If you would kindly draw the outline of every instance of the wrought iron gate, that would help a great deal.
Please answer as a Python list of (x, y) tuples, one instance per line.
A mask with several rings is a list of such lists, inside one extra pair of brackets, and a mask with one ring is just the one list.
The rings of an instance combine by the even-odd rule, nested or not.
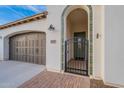
[(84, 39), (85, 38), (76, 37), (72, 39), (70, 39), (65, 41), (65, 72), (76, 73), (74, 74), (86, 75), (87, 77), (88, 73), (88, 40)]

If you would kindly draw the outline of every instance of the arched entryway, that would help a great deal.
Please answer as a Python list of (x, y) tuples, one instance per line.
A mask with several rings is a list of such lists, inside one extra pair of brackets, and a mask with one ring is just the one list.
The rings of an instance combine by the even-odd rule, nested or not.
[(9, 52), (8, 50), (9, 54), (8, 52), (9, 56), (8, 54), (8, 60), (12, 60), (17, 61), (30, 63), (37, 64), (46, 65), (46, 34), (43, 32), (35, 32), (37, 31), (28, 32), (24, 31), (27, 33), (17, 33), (12, 35), (8, 35), (5, 39), (6, 42), (8, 39), (9, 44), (8, 46)]
[(92, 41), (93, 43), (92, 34), (92, 7), (90, 6), (80, 6), (76, 5), (78, 6), (67, 6), (64, 10), (62, 16), (62, 49), (63, 53), (62, 54), (62, 66), (64, 71), (79, 74), (88, 75), (92, 74), (92, 61), (93, 55), (92, 55), (93, 50)]

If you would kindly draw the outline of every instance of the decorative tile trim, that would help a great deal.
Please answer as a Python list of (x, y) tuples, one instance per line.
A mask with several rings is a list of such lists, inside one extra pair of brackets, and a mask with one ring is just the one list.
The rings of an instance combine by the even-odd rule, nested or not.
[[(90, 5), (86, 5), (89, 9), (89, 21), (90, 19), (89, 27), (90, 25), (89, 32), (89, 41), (90, 39), (89, 43), (89, 47), (88, 51), (89, 55), (89, 59), (90, 59), (88, 63), (89, 63), (89, 75), (92, 75), (93, 69), (93, 13), (92, 6)], [(66, 11), (70, 6), (71, 5), (67, 5), (63, 11), (61, 18), (61, 69), (64, 70), (65, 59), (65, 55), (64, 52), (65, 54), (65, 49), (64, 34), (64, 16)]]

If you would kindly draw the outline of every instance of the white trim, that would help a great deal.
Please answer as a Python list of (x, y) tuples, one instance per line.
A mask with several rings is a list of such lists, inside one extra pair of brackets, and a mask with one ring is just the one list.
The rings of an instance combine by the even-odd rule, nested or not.
[(104, 80), (100, 77), (95, 76), (91, 75), (93, 76), (90, 75), (91, 80), (92, 79), (99, 80)]
[(48, 71), (60, 73), (62, 71), (54, 69), (50, 68), (45, 69)]

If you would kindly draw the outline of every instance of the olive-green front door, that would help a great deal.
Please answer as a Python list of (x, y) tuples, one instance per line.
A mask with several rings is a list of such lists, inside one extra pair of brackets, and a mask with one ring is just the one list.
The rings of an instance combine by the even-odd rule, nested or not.
[(85, 59), (85, 45), (86, 33), (84, 32), (78, 32), (74, 33), (74, 57), (76, 60)]

